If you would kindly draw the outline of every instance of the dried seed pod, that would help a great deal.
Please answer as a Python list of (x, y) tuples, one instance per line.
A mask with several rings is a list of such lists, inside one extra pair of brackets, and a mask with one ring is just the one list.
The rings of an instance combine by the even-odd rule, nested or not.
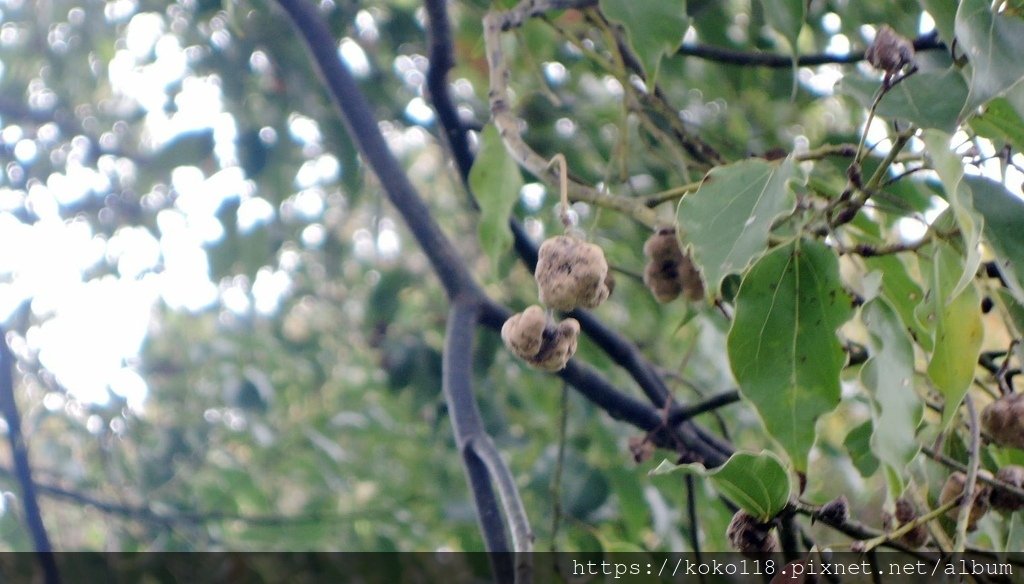
[(1024, 449), (1024, 393), (1010, 393), (989, 404), (983, 411), (981, 415), (982, 430), (998, 445)]
[[(977, 528), (977, 523), (987, 512), (990, 507), (990, 487), (980, 481), (976, 481), (968, 521), (967, 530), (972, 531)], [(943, 486), (940, 495), (940, 505), (944, 505), (952, 501), (960, 499), (966, 484), (966, 475), (962, 472), (958, 471), (951, 474)], [(954, 521), (958, 520), (959, 510), (959, 505), (948, 511), (946, 515)], [(991, 478), (991, 474), (983, 470), (978, 475)]]
[(608, 267), (603, 252), (599, 246), (585, 242), (573, 236), (563, 235), (547, 239), (540, 247), (535, 276), (539, 289), (539, 296), (542, 303), (553, 309), (567, 311), (580, 307), (595, 308), (608, 298), (610, 291), (607, 281)]
[(915, 51), (911, 42), (897, 33), (887, 25), (882, 25), (877, 32), (874, 40), (865, 53), (865, 57), (870, 64), (890, 75), (898, 73), (904, 66), (913, 63)]
[(577, 349), (577, 339), (580, 329), (578, 322), (571, 318), (563, 320), (556, 325), (550, 321), (543, 308), (534, 304), (523, 312), (513, 315), (504, 323), (501, 333), (504, 344), (514, 353), (532, 366), (545, 371), (553, 372), (563, 369)]
[(688, 254), (684, 254), (678, 242), (674, 228), (664, 228), (658, 230), (648, 238), (644, 245), (644, 253), (648, 260), (644, 273), (644, 282), (659, 302), (665, 303), (675, 299), (682, 293), (691, 301), (698, 300), (703, 297), (704, 291), (699, 272)]
[(849, 517), (848, 501), (845, 495), (840, 496), (825, 504), (818, 510), (817, 517), (820, 520), (831, 525), (837, 525), (845, 523)]
[(734, 515), (727, 528), (727, 536), (733, 548), (741, 553), (753, 555), (767, 553), (777, 552), (780, 548), (778, 537), (770, 524), (763, 524), (743, 510), (739, 510)]
[[(1012, 512), (1024, 508), (1024, 497), (1000, 487), (993, 487), (990, 499), (991, 505), (995, 508), (1001, 511)], [(999, 480), (1019, 488), (1024, 487), (1024, 467), (1016, 465), (1008, 465), (999, 469), (995, 476)]]
[[(893, 531), (917, 519), (918, 515), (916, 508), (910, 500), (902, 497), (896, 500), (894, 515), (883, 511), (883, 523), (887, 531)], [(926, 525), (921, 524), (899, 537), (897, 541), (901, 544), (911, 549), (918, 549), (928, 543), (929, 535)]]

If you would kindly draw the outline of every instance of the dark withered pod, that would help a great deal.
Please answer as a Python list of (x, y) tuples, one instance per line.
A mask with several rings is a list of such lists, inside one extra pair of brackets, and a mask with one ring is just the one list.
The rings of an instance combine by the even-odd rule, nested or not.
[(663, 228), (658, 230), (648, 238), (644, 245), (644, 254), (648, 260), (645, 266), (643, 280), (658, 302), (665, 303), (673, 300), (682, 294), (689, 300), (694, 301), (704, 298), (704, 290), (700, 275), (690, 256), (684, 253), (681, 248), (674, 228)]
[(873, 66), (891, 75), (897, 73), (905, 66), (913, 63), (915, 53), (913, 45), (910, 41), (897, 33), (889, 25), (882, 25), (877, 32), (874, 40), (865, 53), (866, 60)]
[(754, 555), (777, 552), (780, 548), (778, 537), (771, 524), (762, 523), (745, 511), (739, 510), (734, 515), (727, 528), (727, 536), (733, 548), (740, 553)]
[[(1024, 497), (1003, 488), (997, 486), (994, 487), (990, 496), (991, 505), (998, 510), (1006, 512), (1013, 512), (1024, 508)], [(1007, 465), (1000, 468), (995, 475), (996, 479), (1003, 482), (1011, 485), (1019, 489), (1024, 487), (1024, 467), (1016, 465)]]
[[(887, 531), (893, 531), (917, 519), (919, 515), (915, 506), (909, 499), (902, 497), (896, 500), (894, 513), (883, 512), (883, 523)], [(896, 540), (900, 543), (910, 549), (918, 549), (924, 546), (928, 541), (930, 536), (925, 524), (920, 524), (905, 533)]]
[(991, 439), (997, 445), (1024, 449), (1024, 393), (1010, 393), (989, 404), (983, 411), (981, 415), (981, 421), (982, 429)]
[[(990, 499), (991, 489), (988, 484), (976, 480), (967, 525), (968, 532), (977, 529), (977, 522), (986, 514), (990, 507)], [(966, 484), (966, 477), (965, 473), (958, 471), (951, 474), (947, 479), (941, 491), (939, 500), (941, 505), (945, 505), (950, 502), (961, 498)], [(949, 510), (945, 515), (956, 522), (959, 514), (959, 505)], [(992, 475), (983, 469), (977, 473), (991, 479)]]

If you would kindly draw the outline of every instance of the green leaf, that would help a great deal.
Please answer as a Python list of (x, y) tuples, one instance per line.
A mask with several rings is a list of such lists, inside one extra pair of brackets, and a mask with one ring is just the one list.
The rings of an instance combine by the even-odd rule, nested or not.
[(481, 214), (478, 227), (479, 240), (483, 249), (488, 256), (492, 267), (497, 270), (500, 258), (511, 246), (513, 239), (508, 222), (523, 183), (519, 167), (506, 150), (495, 126), (489, 123), (485, 128), (481, 136), (481, 147), (470, 172), (469, 181), (479, 206)]
[(793, 198), (786, 183), (795, 176), (795, 166), (790, 159), (777, 163), (756, 159), (751, 159), (712, 169), (705, 178), (698, 191), (682, 199), (677, 212), (680, 234), (685, 243), (692, 244), (694, 261), (701, 267), (711, 296), (717, 296), (721, 281), (726, 275), (745, 271), (749, 263), (764, 252), (773, 219), (793, 208)]
[(924, 325), (918, 317), (915, 311), (924, 299), (924, 292), (915, 279), (908, 273), (908, 268), (897, 255), (887, 255), (870, 258), (865, 258), (865, 265), (871, 270), (878, 270), (882, 275), (882, 287), (881, 294), (896, 311), (902, 320), (904, 327), (912, 331), (914, 338), (919, 345), (926, 350), (932, 350), (932, 331)]
[[(967, 85), (957, 69), (951, 68), (946, 70), (920, 72), (911, 76), (888, 91), (879, 103), (875, 113), (880, 117), (890, 119), (903, 119), (923, 128), (934, 128), (953, 133), (957, 127), (959, 116), (968, 95)], [(856, 75), (848, 75), (840, 82), (839, 93), (853, 97), (862, 107), (870, 108), (880, 84), (877, 79)]]
[(844, 443), (854, 466), (863, 477), (870, 477), (876, 472), (880, 465), (879, 461), (873, 454), (871, 446), (871, 439), (873, 432), (873, 421), (869, 419), (851, 430), (845, 438)]
[(936, 171), (943, 185), (946, 200), (949, 205), (963, 241), (964, 263), (959, 279), (943, 301), (963, 292), (972, 281), (981, 263), (980, 243), (982, 231), (983, 219), (974, 209), (971, 190), (963, 180), (963, 166), (960, 156), (952, 152), (949, 147), (951, 138), (948, 134), (935, 130), (925, 130), (923, 134), (923, 139)]
[(685, 0), (662, 0), (655, 2), (637, 2), (633, 0), (600, 0), (600, 8), (610, 19), (620, 22), (626, 29), (630, 43), (640, 59), (648, 78), (648, 84), (653, 83), (661, 58), (665, 55), (675, 50), (680, 44), (689, 24)]
[(1016, 329), (1017, 335), (1015, 336), (1020, 336), (1024, 331), (1024, 305), (1019, 301), (1008, 291), (1002, 288), (997, 291), (997, 297), (1006, 310), (1013, 325)]
[(983, 112), (971, 118), (970, 125), (973, 130), (980, 135), (994, 141), (1010, 144), (1018, 151), (1024, 150), (1024, 121), (1021, 116), (1011, 103), (1006, 98), (997, 98), (988, 103)]
[(994, 13), (987, 0), (962, 0), (957, 12), (955, 26), (957, 45), (970, 62), (971, 68), (970, 96), (961, 114), (965, 116), (977, 107), (994, 98), (1004, 94), (1024, 78), (1024, 62), (1021, 58), (1024, 53), (1024, 20), (1004, 13)]
[(860, 380), (872, 396), (872, 414), (875, 430), (871, 439), (871, 448), (878, 459), (890, 467), (897, 476), (902, 476), (907, 465), (918, 453), (919, 447), (915, 439), (916, 429), (922, 417), (923, 407), (914, 388), (913, 382), (915, 357), (913, 347), (897, 312), (883, 298), (876, 298), (863, 305), (861, 318), (869, 334), (868, 342), (871, 356), (861, 370)]
[(698, 463), (677, 465), (665, 460), (649, 473), (653, 475), (661, 475), (677, 471), (688, 472), (710, 479), (720, 493), (763, 522), (771, 520), (785, 507), (789, 500), (791, 488), (789, 475), (784, 465), (777, 455), (768, 451), (762, 451), (756, 454), (751, 452), (736, 452), (723, 465), (711, 470)]
[(974, 207), (984, 219), (984, 233), (996, 256), (996, 264), (1007, 282), (1010, 289), (1020, 302), (1024, 303), (1024, 201), (1009, 192), (1004, 185), (979, 176), (968, 176), (964, 179), (972, 192)]
[(805, 19), (805, 0), (761, 0), (768, 23), (772, 28), (783, 36), (789, 42), (791, 54), (796, 55), (798, 51), (798, 38)]
[(959, 406), (973, 379), (975, 367), (980, 351), (983, 334), (983, 327), (977, 290), (972, 283), (948, 301), (955, 277), (960, 273), (960, 254), (948, 245), (941, 243), (934, 246), (929, 299), (931, 314), (927, 317), (935, 323), (934, 346), (927, 371), (929, 377), (944, 399), (941, 427), (946, 426)]
[(835, 334), (836, 329), (851, 316), (850, 302), (840, 283), (837, 256), (825, 245), (814, 241), (800, 240), (774, 250), (763, 257), (754, 265), (744, 279), (736, 299), (736, 310), (727, 343), (731, 367), (743, 395), (754, 403), (767, 430), (789, 453), (797, 470), (806, 471), (807, 455), (816, 438), (815, 422), (821, 415), (834, 409), (840, 398), (839, 375), (845, 360), (845, 354)]

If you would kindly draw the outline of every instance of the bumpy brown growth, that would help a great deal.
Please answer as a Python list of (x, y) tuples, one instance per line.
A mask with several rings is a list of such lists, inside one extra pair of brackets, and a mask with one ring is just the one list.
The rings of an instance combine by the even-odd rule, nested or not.
[(551, 372), (562, 370), (576, 351), (580, 327), (577, 321), (571, 318), (563, 320), (556, 325), (549, 319), (543, 308), (534, 304), (523, 312), (513, 315), (504, 323), (501, 333), (504, 344), (514, 353), (535, 368)]
[(778, 538), (770, 524), (763, 524), (743, 510), (739, 510), (734, 515), (727, 528), (727, 536), (733, 548), (741, 553), (753, 555), (765, 553), (779, 552), (780, 546)]
[[(970, 532), (976, 529), (978, 521), (986, 514), (990, 507), (990, 496), (991, 490), (988, 485), (976, 480), (967, 527)], [(944, 505), (962, 497), (966, 481), (966, 475), (962, 472), (957, 471), (950, 475), (944, 485), (940, 494), (940, 505)], [(959, 505), (947, 511), (947, 516), (955, 521), (958, 519)], [(991, 478), (991, 474), (983, 470), (977, 474)]]
[(982, 412), (981, 419), (983, 431), (998, 445), (1024, 449), (1024, 393), (1012, 393), (1002, 397), (989, 405)]
[(644, 272), (644, 283), (659, 302), (665, 303), (675, 299), (682, 293), (690, 301), (700, 300), (705, 295), (700, 274), (689, 255), (683, 253), (676, 236), (675, 228), (664, 228), (657, 231), (644, 243), (644, 253), (648, 260)]
[(915, 52), (911, 42), (897, 33), (887, 25), (882, 25), (876, 34), (874, 41), (866, 51), (865, 56), (869, 63), (875, 67), (891, 75), (897, 73), (905, 66), (913, 62)]
[[(916, 508), (910, 500), (902, 497), (896, 500), (894, 516), (884, 511), (883, 522), (887, 531), (892, 531), (917, 519), (918, 515)], [(919, 549), (928, 542), (929, 534), (925, 524), (920, 524), (897, 539), (899, 543), (911, 549)]]
[(563, 311), (569, 311), (579, 307), (588, 308), (595, 308), (605, 301), (610, 294), (608, 275), (608, 265), (600, 247), (583, 241), (573, 236), (563, 235), (549, 238), (541, 245), (535, 275), (539, 290), (539, 296), (542, 303), (551, 308)]
[[(1024, 508), (1024, 497), (1009, 491), (1000, 487), (994, 487), (990, 497), (990, 501), (993, 507), (1001, 511), (1010, 512), (1016, 511)], [(999, 469), (995, 476), (999, 480), (1019, 488), (1024, 487), (1024, 467), (1016, 465), (1008, 465)]]

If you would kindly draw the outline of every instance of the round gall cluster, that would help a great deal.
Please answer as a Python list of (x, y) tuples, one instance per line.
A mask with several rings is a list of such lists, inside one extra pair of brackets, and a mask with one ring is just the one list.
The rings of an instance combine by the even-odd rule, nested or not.
[(608, 298), (611, 291), (608, 280), (609, 268), (603, 252), (599, 246), (581, 240), (570, 235), (564, 235), (549, 238), (541, 245), (535, 275), (539, 290), (540, 301), (550, 308), (563, 311), (570, 311), (577, 308), (596, 308)]
[(545, 371), (553, 372), (563, 369), (577, 348), (577, 338), (580, 330), (579, 323), (574, 319), (568, 318), (555, 325), (541, 306), (533, 305), (521, 313), (515, 314), (504, 323), (501, 334), (504, 343), (514, 353), (532, 366)]

